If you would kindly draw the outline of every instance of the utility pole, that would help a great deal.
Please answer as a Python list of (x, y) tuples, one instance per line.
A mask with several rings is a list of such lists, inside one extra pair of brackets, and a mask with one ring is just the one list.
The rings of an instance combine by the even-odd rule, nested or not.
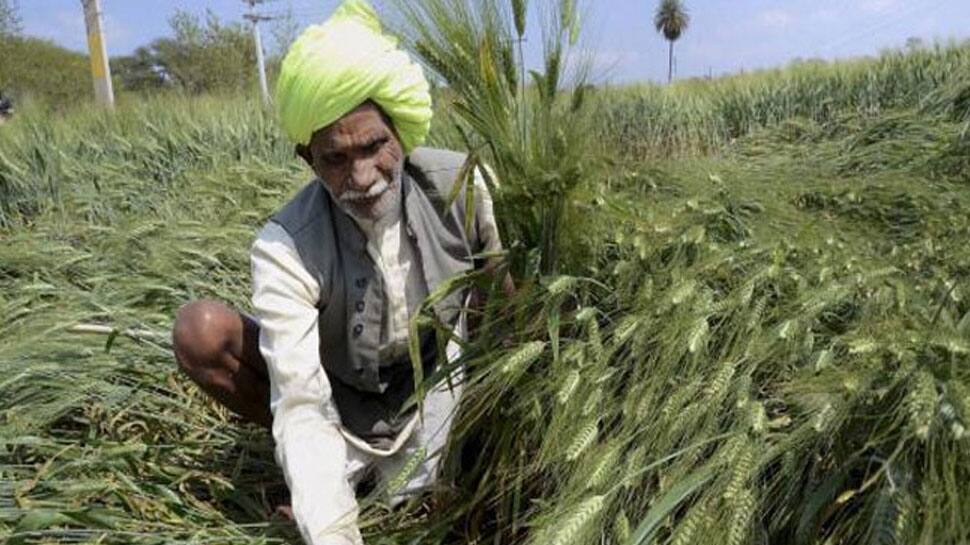
[(273, 18), (263, 15), (257, 14), (255, 10), (256, 5), (263, 3), (264, 0), (244, 0), (249, 6), (249, 12), (243, 16), (252, 23), (255, 47), (256, 48), (257, 66), (261, 93), (264, 104), (270, 105), (270, 98), (265, 69), (265, 64), (260, 32), (258, 22), (270, 20)]
[(99, 103), (109, 108), (113, 108), (114, 98), (109, 64), (103, 34), (101, 12), (98, 0), (81, 0), (85, 15), (85, 19), (95, 96)]

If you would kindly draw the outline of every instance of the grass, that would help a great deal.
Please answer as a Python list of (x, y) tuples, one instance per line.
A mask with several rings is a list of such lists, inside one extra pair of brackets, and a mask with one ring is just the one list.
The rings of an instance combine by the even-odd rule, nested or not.
[[(6, 314), (0, 351), (8, 374), (4, 387), (2, 446), (6, 487), (1, 500), (6, 531), (44, 528), (76, 515), (75, 525), (109, 529), (117, 542), (188, 540), (202, 528), (212, 528), (217, 536), (249, 536), (249, 542), (264, 542), (232, 521), (265, 521), (262, 511), (268, 504), (257, 490), (282, 486), (265, 434), (229, 424), (228, 415), (206, 404), (196, 391), (174, 375), (168, 337), (173, 313), (180, 304), (199, 297), (216, 297), (244, 307), (248, 296), (248, 247), (254, 227), (305, 177), (282, 146), (271, 125), (251, 103), (204, 101), (165, 101), (120, 112), (115, 116), (83, 114), (55, 121), (19, 119), (4, 136), (4, 165), (32, 175), (17, 178), (7, 210), (0, 261), (4, 285), (0, 303)], [(110, 351), (105, 351), (105, 336), (70, 333), (76, 323), (108, 324), (123, 330), (147, 330), (151, 334), (116, 338)], [(84, 540), (90, 533), (67, 531), (55, 535), (57, 540)], [(35, 465), (40, 460), (50, 461), (45, 469)]]
[[(504, 182), (496, 197), (520, 292), (514, 299), (492, 298), (478, 338), (465, 351), (466, 388), (441, 486), (432, 496), (391, 511), (378, 493), (364, 499), (363, 528), (369, 543), (619, 543), (961, 543), (970, 539), (968, 419), (970, 415), (970, 270), (966, 128), (958, 81), (914, 91), (924, 104), (901, 103), (866, 112), (847, 104), (824, 118), (795, 114), (751, 126), (712, 152), (671, 157), (606, 152), (590, 156), (582, 170), (558, 169), (545, 140), (543, 115), (569, 115), (570, 95), (553, 96), (519, 140), (496, 144), (488, 138), (493, 129), (522, 135), (514, 92), (497, 102), (492, 120), (452, 118)], [(258, 226), (308, 178), (271, 121), (254, 102), (231, 98), (188, 100), (163, 97), (127, 106), (114, 115), (91, 112), (21, 117), (0, 131), (0, 361), (7, 371), (0, 381), (0, 535), (13, 543), (297, 543), (293, 528), (267, 516), (284, 489), (268, 433), (239, 423), (177, 374), (167, 338), (175, 308), (192, 298), (215, 297), (246, 308), (249, 288), (247, 250)], [(544, 220), (540, 208), (549, 194), (561, 199), (554, 253), (542, 254)], [(578, 176), (537, 196), (526, 191), (545, 171)], [(76, 332), (77, 323), (108, 325), (121, 333), (111, 337)], [(436, 140), (452, 140), (454, 126), (437, 126)]]
[(954, 42), (911, 51), (887, 50), (876, 57), (830, 63), (822, 61), (801, 62), (784, 68), (730, 76), (709, 81), (688, 80), (666, 87), (649, 84), (630, 85), (606, 90), (598, 102), (597, 115), (603, 118), (601, 133), (618, 151), (638, 157), (666, 155), (672, 153), (715, 153), (736, 139), (763, 128), (799, 118), (826, 124), (835, 117), (849, 113), (873, 116), (890, 110), (909, 109), (946, 110), (966, 120), (968, 83), (965, 76), (970, 68), (970, 44)]

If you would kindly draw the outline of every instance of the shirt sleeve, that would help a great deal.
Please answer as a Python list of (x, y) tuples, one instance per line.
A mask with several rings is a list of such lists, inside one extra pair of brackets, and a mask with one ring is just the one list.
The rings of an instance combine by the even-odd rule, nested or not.
[(362, 540), (357, 525), (358, 508), (353, 490), (345, 476), (347, 445), (339, 431), (339, 418), (333, 403), (329, 382), (321, 365), (319, 355), (318, 311), (319, 285), (303, 265), (291, 238), (279, 225), (269, 223), (260, 233), (251, 250), (253, 293), (252, 302), (260, 324), (260, 350), (266, 362), (270, 380), (270, 403), (273, 416), (272, 432), (275, 442), (275, 454), (290, 491), (294, 518), (305, 542), (309, 545), (362, 545)]
[[(501, 251), (503, 247), (494, 213), (492, 197), (485, 182), (480, 168), (476, 168), (474, 175), (475, 227), (479, 244), (478, 253), (491, 253)], [(491, 175), (491, 171), (486, 164), (481, 167), (486, 169)], [(491, 177), (494, 181), (495, 177), (492, 173)]]

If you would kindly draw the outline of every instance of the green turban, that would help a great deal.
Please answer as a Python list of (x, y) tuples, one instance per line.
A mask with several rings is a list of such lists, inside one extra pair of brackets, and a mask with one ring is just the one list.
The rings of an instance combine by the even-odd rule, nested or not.
[(293, 44), (283, 60), (276, 90), (276, 103), (281, 124), (288, 137), (296, 143), (307, 145), (314, 132), (331, 124), (369, 99), (375, 102), (390, 118), (401, 140), (404, 151), (408, 153), (423, 142), (429, 130), (432, 113), (429, 87), (421, 69), (406, 53), (397, 47), (397, 40), (383, 32), (376, 13), (366, 0), (346, 0), (325, 23), (307, 28)]

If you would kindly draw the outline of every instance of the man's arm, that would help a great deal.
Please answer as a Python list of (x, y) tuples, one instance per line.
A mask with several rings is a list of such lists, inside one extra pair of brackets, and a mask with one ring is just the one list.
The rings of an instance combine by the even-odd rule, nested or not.
[(357, 524), (357, 505), (353, 491), (345, 476), (346, 444), (338, 429), (339, 419), (332, 401), (330, 385), (319, 360), (318, 309), (319, 285), (303, 266), (290, 236), (280, 226), (270, 223), (262, 230), (252, 248), (251, 257), (253, 288), (252, 302), (260, 323), (260, 350), (266, 362), (271, 384), (270, 407), (273, 414), (272, 432), (275, 442), (276, 459), (283, 470), (291, 495), (293, 513), (300, 532), (308, 545), (358, 545), (362, 543)]

